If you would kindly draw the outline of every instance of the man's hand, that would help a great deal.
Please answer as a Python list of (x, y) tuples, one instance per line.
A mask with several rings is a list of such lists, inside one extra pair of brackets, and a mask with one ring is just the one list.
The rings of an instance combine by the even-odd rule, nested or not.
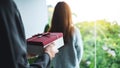
[(54, 43), (49, 44), (45, 49), (45, 52), (48, 53), (51, 59), (52, 60), (55, 56), (55, 54), (59, 52), (57, 48), (56, 48)]

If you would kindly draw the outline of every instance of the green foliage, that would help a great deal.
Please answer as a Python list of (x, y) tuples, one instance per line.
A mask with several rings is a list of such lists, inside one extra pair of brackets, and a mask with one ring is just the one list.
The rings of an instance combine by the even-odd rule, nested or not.
[(28, 61), (30, 64), (34, 63), (37, 58), (35, 57), (33, 58), (29, 58)]
[[(91, 22), (82, 22), (75, 24), (80, 30), (83, 38), (84, 44), (84, 53), (81, 64), (80, 65), (81, 68), (94, 68), (96, 64), (96, 66), (98, 68), (120, 68), (120, 58), (119, 60), (120, 54), (120, 45), (119, 47), (120, 43), (120, 24), (119, 26), (116, 22), (112, 22), (112, 23), (105, 20), (97, 20), (99, 21)], [(96, 57), (96, 61), (95, 63), (95, 59)]]
[(96, 27), (97, 25), (96, 31), (97, 35), (96, 40), (97, 46), (96, 44), (97, 51), (96, 49), (97, 55), (96, 54), (97, 60), (96, 64), (97, 62), (97, 68), (120, 68), (120, 58), (119, 60), (120, 55), (119, 52), (120, 48), (119, 44), (120, 46), (120, 25), (119, 25), (115, 22), (111, 23), (104, 20), (99, 20), (98, 22), (97, 20)]

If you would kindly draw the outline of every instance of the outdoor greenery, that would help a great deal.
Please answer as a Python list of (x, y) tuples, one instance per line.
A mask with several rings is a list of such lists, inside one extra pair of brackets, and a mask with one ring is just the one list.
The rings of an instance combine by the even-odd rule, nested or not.
[(120, 54), (120, 45), (119, 47), (120, 43), (120, 25), (117, 24), (117, 22), (109, 22), (105, 20), (97, 20), (99, 21), (87, 22), (88, 21), (77, 23), (78, 24), (74, 24), (79, 28), (82, 35), (83, 40), (84, 44), (84, 53), (80, 66), (82, 68), (95, 68), (96, 65), (96, 68), (120, 68), (120, 58), (119, 60)]

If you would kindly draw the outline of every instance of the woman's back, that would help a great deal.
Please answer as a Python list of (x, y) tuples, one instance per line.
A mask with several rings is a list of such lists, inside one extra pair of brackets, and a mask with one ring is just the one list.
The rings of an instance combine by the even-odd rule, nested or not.
[(82, 57), (83, 51), (83, 47), (81, 35), (79, 31), (80, 30), (75, 27), (74, 32), (72, 38), (69, 39), (68, 43), (65, 44), (64, 47), (63, 47), (60, 49), (58, 54), (56, 54), (56, 56), (53, 60), (53, 67), (56, 68), (79, 68), (79, 65)]

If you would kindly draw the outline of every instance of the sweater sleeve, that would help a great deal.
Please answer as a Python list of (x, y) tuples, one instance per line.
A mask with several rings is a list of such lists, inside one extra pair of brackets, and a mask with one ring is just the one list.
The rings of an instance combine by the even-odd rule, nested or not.
[(80, 31), (76, 26), (75, 31), (75, 38), (76, 42), (75, 40), (75, 46), (77, 54), (78, 62), (80, 62), (82, 58), (83, 54), (83, 43)]

